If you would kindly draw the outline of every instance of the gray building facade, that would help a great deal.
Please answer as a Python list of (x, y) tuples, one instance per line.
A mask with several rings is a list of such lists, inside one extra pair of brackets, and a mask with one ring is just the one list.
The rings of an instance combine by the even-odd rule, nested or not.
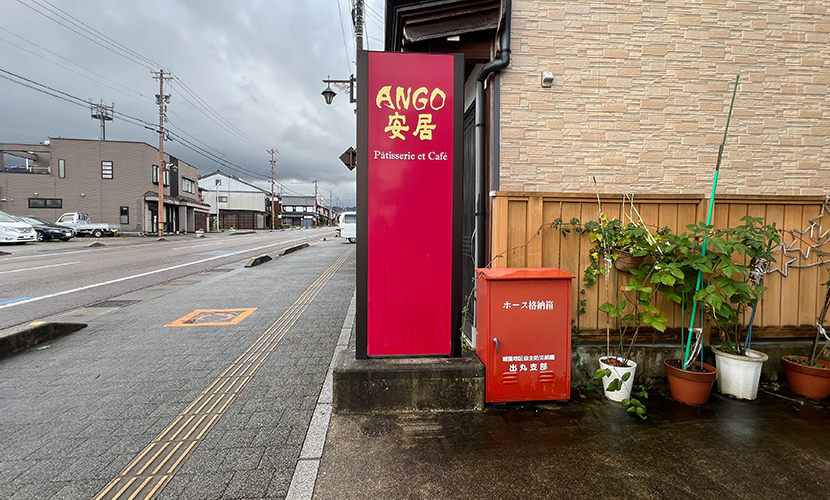
[[(198, 169), (168, 154), (164, 155), (166, 168), (159, 169), (159, 152), (157, 148), (141, 142), (52, 138), (40, 144), (0, 144), (0, 210), (15, 215), (33, 215), (54, 221), (64, 212), (88, 212), (93, 222), (120, 224), (123, 232), (157, 232), (158, 190), (159, 176), (163, 184), (165, 233), (190, 232), (197, 230), (197, 222), (205, 219), (210, 207), (199, 200), (198, 185)], [(9, 155), (12, 161), (4, 161), (4, 155)]]

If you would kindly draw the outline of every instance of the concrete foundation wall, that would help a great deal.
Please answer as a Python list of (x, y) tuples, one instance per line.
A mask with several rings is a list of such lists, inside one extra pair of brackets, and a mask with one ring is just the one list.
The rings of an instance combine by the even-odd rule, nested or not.
[[(762, 375), (762, 380), (775, 381), (783, 381), (784, 377), (781, 357), (785, 355), (807, 355), (811, 347), (811, 341), (799, 340), (785, 341), (757, 341), (752, 343), (752, 349), (760, 351), (768, 355), (770, 359), (763, 364)], [(638, 364), (635, 380), (638, 384), (644, 383), (650, 378), (666, 378), (663, 366), (663, 360), (670, 358), (683, 358), (684, 352), (679, 342), (637, 348), (633, 360)], [(577, 350), (582, 362), (587, 364), (587, 374), (578, 368), (576, 360), (572, 360), (572, 387), (583, 387), (587, 382), (589, 377), (593, 375), (599, 367), (598, 358), (606, 356), (606, 345), (580, 345)], [(704, 362), (715, 366), (715, 357), (710, 348), (706, 347), (704, 351)]]

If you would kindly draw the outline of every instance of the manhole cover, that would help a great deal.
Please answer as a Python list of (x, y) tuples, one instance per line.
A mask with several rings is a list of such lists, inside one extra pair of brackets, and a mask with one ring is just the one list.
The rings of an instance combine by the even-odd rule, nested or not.
[(256, 310), (256, 308), (247, 308), (243, 309), (228, 309), (206, 310), (197, 310), (165, 326), (172, 327), (197, 326), (213, 326), (236, 325)]

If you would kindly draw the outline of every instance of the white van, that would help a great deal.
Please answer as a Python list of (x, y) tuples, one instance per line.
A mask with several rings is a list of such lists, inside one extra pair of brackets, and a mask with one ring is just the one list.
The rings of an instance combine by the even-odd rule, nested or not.
[(348, 239), (349, 243), (354, 243), (356, 239), (357, 213), (353, 211), (349, 211), (341, 213), (339, 226), (340, 230), (340, 236)]

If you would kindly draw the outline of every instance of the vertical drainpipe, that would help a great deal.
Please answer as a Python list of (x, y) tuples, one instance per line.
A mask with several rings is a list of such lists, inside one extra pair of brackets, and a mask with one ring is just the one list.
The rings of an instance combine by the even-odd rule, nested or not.
[[(477, 77), (475, 89), (476, 94), (475, 105), (475, 149), (476, 171), (476, 196), (475, 229), (476, 238), (475, 259), (476, 267), (486, 267), (485, 254), (486, 247), (485, 243), (486, 211), (488, 200), (486, 185), (488, 174), (485, 158), (485, 118), (484, 113), (485, 83), (489, 75), (500, 71), (508, 66), (510, 57), (511, 0), (504, 0), (505, 19), (500, 40), (499, 52), (496, 58), (482, 67)], [(494, 125), (494, 140), (498, 140), (498, 133)]]

